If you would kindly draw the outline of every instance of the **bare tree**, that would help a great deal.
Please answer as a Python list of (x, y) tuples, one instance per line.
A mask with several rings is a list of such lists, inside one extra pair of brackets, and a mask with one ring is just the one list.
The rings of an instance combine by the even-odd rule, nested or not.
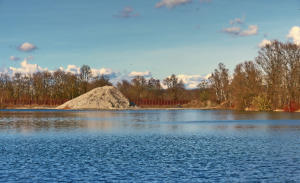
[(170, 75), (172, 76), (166, 78), (163, 80), (163, 84), (167, 86), (167, 91), (168, 95), (171, 99), (176, 100), (180, 99), (182, 94), (183, 94), (184, 88), (184, 86), (183, 81), (178, 79), (175, 74)]
[(237, 65), (234, 72), (233, 79), (231, 83), (231, 92), (232, 92), (231, 96), (232, 103), (236, 109), (240, 110), (244, 110), (246, 108), (251, 107), (252, 103), (254, 97), (259, 95), (261, 93), (262, 89), (262, 78), (261, 73), (258, 69), (256, 65), (251, 61), (247, 61), (245, 62)]
[(215, 92), (217, 100), (218, 103), (220, 104), (224, 102), (228, 102), (230, 91), (229, 92), (230, 86), (229, 88), (230, 83), (229, 76), (229, 71), (223, 63), (219, 63), (218, 68), (219, 69), (215, 69), (215, 70), (212, 74), (209, 79), (211, 85)]

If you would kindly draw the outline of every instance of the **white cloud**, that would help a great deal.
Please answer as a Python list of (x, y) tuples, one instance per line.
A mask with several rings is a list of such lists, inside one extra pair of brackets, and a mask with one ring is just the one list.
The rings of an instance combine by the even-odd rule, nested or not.
[(60, 67), (60, 70), (74, 74), (79, 74), (80, 72), (80, 67), (79, 67), (75, 65), (68, 65), (66, 69), (65, 69), (62, 67)]
[(110, 79), (111, 83), (116, 84), (121, 81), (125, 80), (130, 82), (134, 77), (138, 76), (142, 76), (147, 80), (151, 78), (152, 76), (151, 72), (149, 71), (141, 72), (137, 71), (133, 71), (129, 73), (128, 72), (124, 73), (119, 73), (119, 72), (115, 74), (113, 78)]
[(139, 16), (139, 13), (134, 12), (134, 9), (131, 7), (124, 7), (122, 11), (119, 12), (116, 16), (116, 17), (123, 18), (128, 18), (135, 17)]
[(141, 72), (133, 71), (129, 73), (128, 76), (131, 77), (139, 76), (148, 77), (152, 77), (152, 75), (150, 71)]
[(26, 42), (22, 44), (17, 48), (21, 51), (28, 52), (29, 52), (34, 50), (38, 48), (33, 44), (28, 42)]
[(300, 45), (300, 28), (299, 26), (296, 26), (292, 27), (288, 35), (286, 36), (290, 39), (292, 39), (294, 43)]
[(10, 60), (12, 61), (16, 61), (20, 60), (20, 58), (15, 56), (10, 56)]
[(31, 74), (37, 72), (48, 71), (48, 69), (47, 68), (43, 68), (36, 64), (32, 64), (28, 63), (27, 59), (25, 59), (20, 63), (20, 67), (18, 68), (13, 67), (9, 67), (8, 72), (9, 73), (13, 74), (17, 73), (26, 74)]
[(258, 34), (258, 31), (259, 29), (257, 25), (249, 25), (248, 27), (244, 27), (247, 25), (244, 25), (245, 19), (245, 17), (241, 17), (243, 18), (236, 18), (232, 20), (230, 20), (229, 24), (232, 26), (223, 29), (222, 31), (225, 33), (230, 34), (236, 36), (249, 36)]
[(157, 3), (155, 7), (158, 8), (164, 7), (164, 6), (168, 8), (172, 8), (178, 6), (178, 5), (187, 4), (192, 2), (192, 0), (161, 0), (161, 1)]
[[(102, 75), (109, 76), (107, 77), (113, 78), (117, 76), (118, 74), (118, 73), (113, 71), (112, 69), (106, 68), (102, 68), (98, 69), (94, 68), (91, 68), (91, 73), (93, 77), (99, 76)], [(62, 67), (58, 68), (63, 71), (72, 73), (73, 74), (80, 74), (80, 67), (75, 65), (68, 65), (66, 69), (65, 69)]]
[(249, 25), (247, 30), (246, 28), (245, 30), (244, 30), (239, 27), (233, 26), (235, 27), (230, 27), (223, 29), (223, 32), (237, 36), (247, 36), (256, 35), (258, 32), (258, 26), (256, 25)]
[(256, 35), (258, 32), (258, 26), (256, 25), (250, 25), (247, 27), (249, 28), (240, 32), (240, 36), (247, 36)]
[(92, 71), (92, 75), (94, 76), (103, 75), (111, 77), (109, 78), (115, 77), (119, 74), (118, 73), (113, 71), (112, 69), (106, 68), (103, 68), (99, 69), (91, 69)]
[(182, 81), (187, 89), (193, 89), (197, 88), (198, 85), (202, 80), (206, 79), (207, 76), (195, 75), (188, 75), (180, 74), (176, 76), (178, 77), (177, 78)]
[(270, 44), (273, 43), (269, 40), (265, 39), (261, 41), (258, 46), (261, 48), (265, 47), (265, 46)]
[[(197, 75), (192, 75), (180, 74), (175, 76), (178, 78), (178, 81), (182, 81), (186, 88), (189, 89), (193, 89), (197, 88), (198, 85), (201, 81), (206, 80), (211, 76), (211, 74), (205, 75), (207, 76)], [(162, 81), (162, 87), (166, 89), (168, 87), (164, 85)], [(172, 76), (167, 76), (170, 77)]]
[(230, 27), (223, 29), (223, 32), (234, 35), (239, 35), (241, 31), (241, 28), (239, 27)]

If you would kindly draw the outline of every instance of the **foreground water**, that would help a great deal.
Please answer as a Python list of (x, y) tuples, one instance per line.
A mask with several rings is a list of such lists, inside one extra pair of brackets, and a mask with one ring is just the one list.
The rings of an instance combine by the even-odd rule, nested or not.
[(76, 111), (28, 110), (1, 110), (0, 115), (0, 182), (133, 182), (289, 182), (300, 182), (300, 113), (248, 113), (225, 111), (177, 110), (105, 111)]

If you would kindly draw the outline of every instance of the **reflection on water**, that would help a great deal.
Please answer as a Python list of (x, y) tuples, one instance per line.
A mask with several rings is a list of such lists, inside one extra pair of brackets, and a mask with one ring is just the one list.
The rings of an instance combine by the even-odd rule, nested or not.
[(155, 132), (159, 131), (168, 132), (194, 132), (206, 130), (248, 130), (252, 129), (271, 130), (275, 130), (292, 128), (294, 130), (300, 129), (300, 113), (284, 113), (250, 112), (223, 111), (195, 110), (158, 110), (116, 111), (67, 111), (45, 110), (2, 110), (0, 113), (0, 130), (5, 131), (13, 130), (21, 132), (46, 131), (71, 130), (90, 130), (108, 132), (112, 131), (116, 132), (141, 131), (151, 131)]
[(0, 115), (0, 182), (117, 182), (275, 182), (300, 182), (300, 113), (268, 113), (217, 111), (183, 110), (94, 111), (14, 110), (1, 110)]

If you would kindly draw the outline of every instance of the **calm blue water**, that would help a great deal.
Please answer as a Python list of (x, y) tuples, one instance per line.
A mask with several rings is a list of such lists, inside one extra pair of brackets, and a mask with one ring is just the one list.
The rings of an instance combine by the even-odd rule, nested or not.
[(219, 111), (184, 110), (104, 111), (79, 111), (27, 110), (1, 110), (0, 115), (0, 182), (145, 182), (300, 182), (300, 113), (267, 113)]

